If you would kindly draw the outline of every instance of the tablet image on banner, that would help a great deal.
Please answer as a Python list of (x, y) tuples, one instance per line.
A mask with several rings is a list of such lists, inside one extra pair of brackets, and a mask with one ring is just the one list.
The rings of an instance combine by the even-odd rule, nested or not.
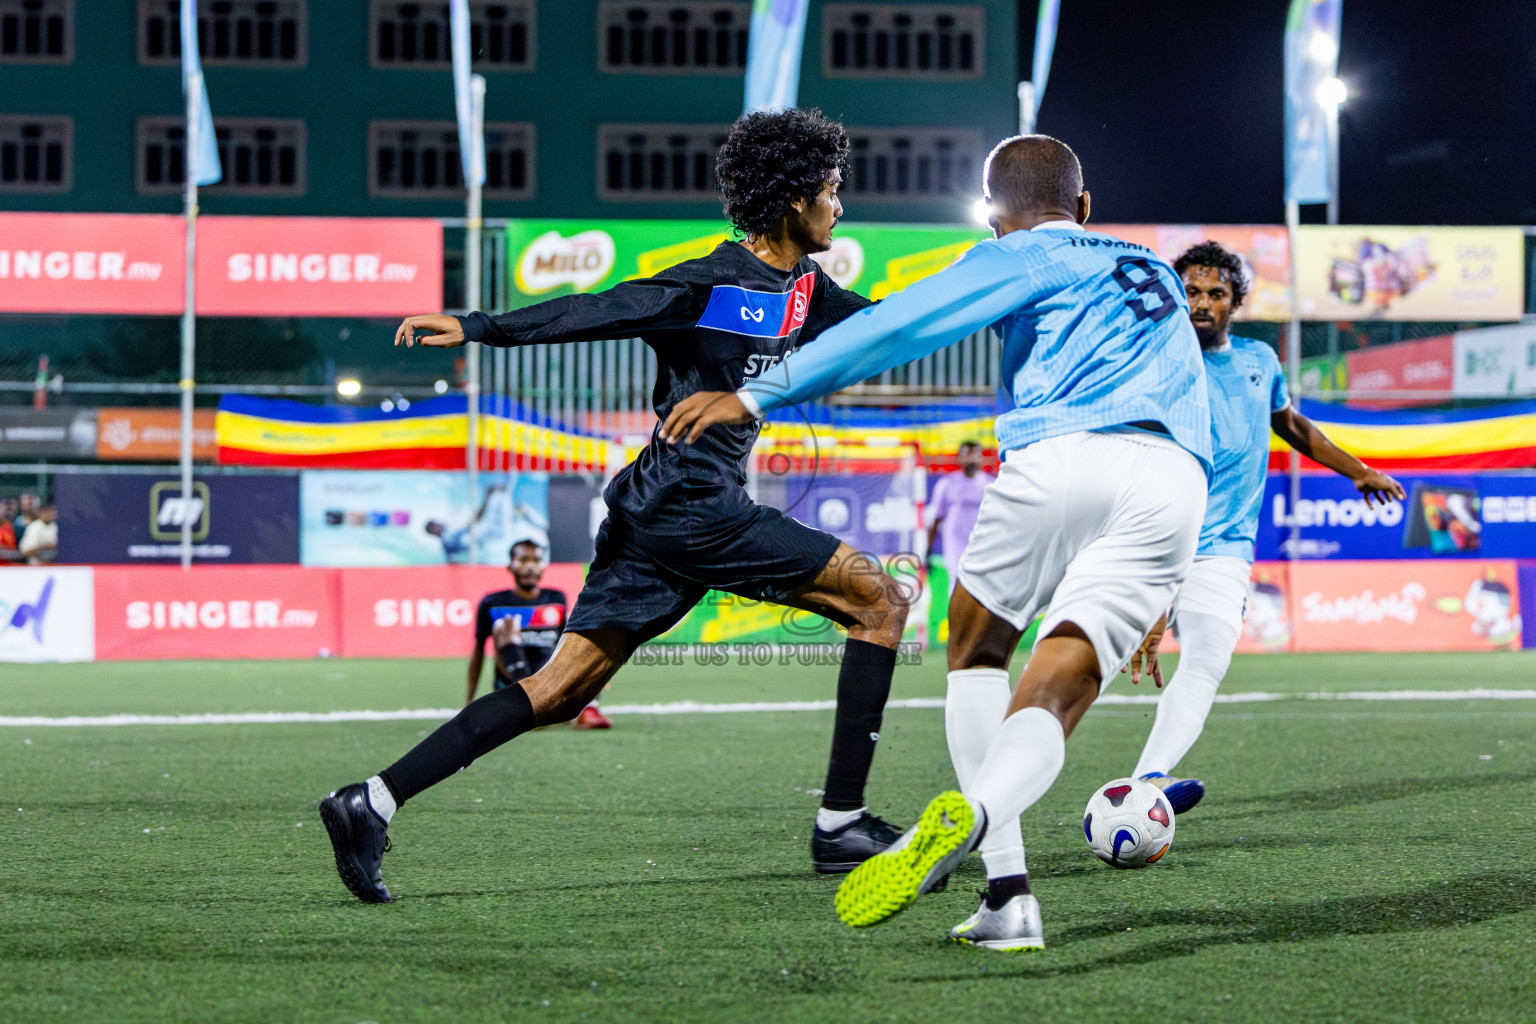
[(548, 544), (548, 476), (542, 473), (480, 474), (477, 498), (470, 502), (466, 477), (463, 473), (428, 471), (304, 471), (300, 483), (300, 560), (308, 566), (359, 567), (466, 564), (473, 538), (477, 564), (506, 565), (510, 544), (527, 538)]

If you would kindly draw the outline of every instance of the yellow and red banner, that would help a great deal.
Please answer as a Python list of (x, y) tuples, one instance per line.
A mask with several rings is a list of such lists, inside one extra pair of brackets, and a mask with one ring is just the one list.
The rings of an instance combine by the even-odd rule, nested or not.
[[(1536, 402), (1511, 403), (1497, 406), (1439, 412), (1365, 409), (1301, 400), (1300, 409), (1338, 445), (1373, 466), (1385, 469), (1498, 469), (1536, 466)], [(1288, 463), (1288, 445), (1271, 434), (1271, 468), (1284, 469)], [(1306, 468), (1320, 468), (1309, 460), (1303, 460)]]

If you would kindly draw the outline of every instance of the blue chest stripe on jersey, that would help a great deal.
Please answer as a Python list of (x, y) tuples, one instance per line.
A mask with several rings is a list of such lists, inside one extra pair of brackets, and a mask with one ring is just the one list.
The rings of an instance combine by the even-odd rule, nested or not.
[(716, 285), (712, 290), (707, 306), (696, 326), (757, 337), (778, 338), (790, 332), (784, 329), (788, 304), (793, 292), (773, 293), (749, 290), (738, 286)]

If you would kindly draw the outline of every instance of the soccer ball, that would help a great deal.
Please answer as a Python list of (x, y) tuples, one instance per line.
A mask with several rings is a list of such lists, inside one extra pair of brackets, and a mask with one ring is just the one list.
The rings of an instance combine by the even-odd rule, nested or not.
[(1130, 778), (1121, 778), (1102, 786), (1090, 799), (1085, 810), (1083, 828), (1090, 848), (1097, 857), (1116, 868), (1140, 868), (1157, 862), (1170, 848), (1175, 832), (1174, 812), (1160, 789), (1147, 782)]

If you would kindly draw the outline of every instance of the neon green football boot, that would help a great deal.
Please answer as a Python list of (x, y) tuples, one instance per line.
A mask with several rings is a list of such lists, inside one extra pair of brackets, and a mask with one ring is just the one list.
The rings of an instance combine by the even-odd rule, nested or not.
[(866, 927), (881, 923), (913, 904), (917, 898), (939, 886), (975, 848), (985, 831), (985, 815), (958, 791), (947, 791), (932, 799), (915, 826), (890, 849), (867, 860), (848, 875), (837, 891), (834, 903), (840, 918), (851, 927)]

